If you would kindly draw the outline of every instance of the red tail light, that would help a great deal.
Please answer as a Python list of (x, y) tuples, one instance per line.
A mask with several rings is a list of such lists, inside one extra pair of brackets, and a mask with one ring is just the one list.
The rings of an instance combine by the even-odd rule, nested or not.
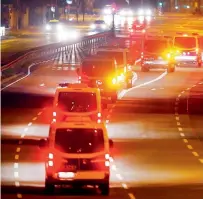
[(109, 154), (104, 154), (106, 155), (103, 155), (91, 160), (91, 163), (96, 164), (98, 165), (96, 166), (100, 169), (106, 169), (110, 167), (110, 158), (111, 158)]

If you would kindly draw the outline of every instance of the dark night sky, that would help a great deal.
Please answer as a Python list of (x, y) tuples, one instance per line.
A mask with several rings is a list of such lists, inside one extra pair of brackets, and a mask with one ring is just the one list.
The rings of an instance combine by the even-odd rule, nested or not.
[[(114, 2), (119, 6), (119, 5), (123, 6), (128, 5), (125, 0), (95, 0), (95, 4), (98, 5), (95, 7), (102, 7), (107, 4), (110, 4)], [(28, 2), (32, 4), (38, 4), (38, 5), (42, 3), (43, 1), (46, 5), (48, 3), (46, 2), (51, 2), (51, 1), (51, 0), (25, 0), (21, 0), (21, 2), (28, 3)], [(150, 5), (155, 6), (157, 1), (158, 0), (143, 0), (144, 4), (148, 6)], [(133, 7), (141, 6), (140, 5), (141, 0), (131, 0)], [(14, 0), (2, 0), (1, 3), (4, 4), (8, 4), (16, 1)], [(55, 1), (57, 0), (52, 0), (52, 1)], [(59, 0), (58, 1), (62, 1), (60, 0)]]

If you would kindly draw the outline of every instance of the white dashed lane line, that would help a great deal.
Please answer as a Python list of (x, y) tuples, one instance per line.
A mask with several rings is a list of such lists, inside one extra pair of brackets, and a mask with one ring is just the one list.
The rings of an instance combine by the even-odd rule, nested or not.
[[(199, 158), (200, 155), (195, 151), (192, 149), (194, 149), (192, 145), (189, 143), (188, 139), (183, 138), (184, 136), (185, 138), (185, 134), (183, 132), (184, 130), (182, 126), (181, 128), (181, 124), (179, 115), (178, 111), (180, 98), (181, 98), (181, 95), (188, 91), (192, 88), (196, 87), (196, 84), (191, 87), (189, 87), (182, 91), (181, 92), (176, 99), (175, 104), (175, 119), (177, 123), (175, 124), (177, 124), (177, 128), (180, 133), (181, 138), (182, 137), (183, 141), (188, 149), (191, 151), (192, 155), (198, 158), (199, 162), (203, 164), (203, 159)], [(198, 84), (203, 84), (203, 82), (199, 82)]]
[[(13, 173), (15, 180), (15, 186), (18, 187), (20, 186), (19, 177), (19, 162), (21, 147), (20, 147), (23, 142), (23, 140), (19, 140), (18, 145), (16, 149), (16, 153), (14, 157), (14, 173)], [(23, 132), (20, 137), (23, 138), (25, 137), (26, 133), (28, 130), (31, 125), (32, 127), (32, 124), (34, 123), (30, 122), (28, 123), (26, 128), (24, 128)], [(22, 198), (22, 194), (21, 193), (17, 193), (17, 198)], [(37, 120), (37, 117), (35, 117), (32, 119), (33, 121)], [(38, 116), (42, 114), (42, 111), (37, 114)]]

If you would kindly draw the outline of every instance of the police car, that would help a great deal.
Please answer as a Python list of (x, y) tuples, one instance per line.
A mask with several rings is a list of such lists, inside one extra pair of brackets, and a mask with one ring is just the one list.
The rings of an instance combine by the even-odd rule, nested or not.
[(91, 119), (100, 123), (104, 120), (103, 119), (101, 111), (101, 101), (100, 90), (97, 88), (91, 88), (84, 84), (77, 83), (73, 84), (65, 83), (60, 83), (58, 88), (56, 90), (54, 99), (53, 110), (53, 117), (52, 122), (59, 123), (57, 122), (68, 121), (69, 117), (90, 116)]
[(56, 123), (51, 125), (48, 140), (40, 140), (40, 148), (48, 147), (48, 152), (46, 157), (45, 166), (46, 171), (45, 186), (45, 191), (48, 193), (53, 193), (54, 191), (55, 185), (71, 185), (78, 188), (86, 185), (90, 185), (94, 186), (98, 185), (102, 195), (109, 195), (109, 187), (110, 167), (110, 163), (112, 160), (110, 153), (113, 146), (113, 141), (109, 139), (106, 127), (104, 124), (93, 123), (91, 120), (84, 122), (80, 120), (76, 121), (77, 120), (71, 121), (71, 117), (69, 122)]
[(197, 67), (201, 67), (202, 65), (202, 50), (200, 49), (199, 35), (196, 33), (189, 34), (183, 33), (176, 33), (178, 34), (173, 37), (173, 46), (176, 53), (176, 58), (175, 56), (176, 64), (179, 65), (189, 64), (196, 65)]

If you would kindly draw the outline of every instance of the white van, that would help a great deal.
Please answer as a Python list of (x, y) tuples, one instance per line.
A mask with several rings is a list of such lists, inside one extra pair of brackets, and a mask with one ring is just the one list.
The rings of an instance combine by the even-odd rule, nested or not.
[(173, 46), (177, 56), (175, 57), (176, 63), (177, 64), (179, 65), (184, 64), (195, 64), (197, 67), (201, 67), (202, 65), (202, 50), (200, 49), (199, 42), (199, 38), (198, 34), (194, 33), (193, 34), (177, 33), (177, 34), (173, 39)]
[(48, 146), (48, 150), (46, 162), (45, 164), (46, 170), (45, 189), (47, 193), (53, 193), (54, 191), (55, 185), (69, 185), (77, 187), (82, 187), (86, 185), (99, 186), (102, 195), (109, 195), (109, 187), (110, 165), (111, 158), (110, 155), (110, 150), (113, 146), (113, 141), (109, 139), (106, 127), (103, 123), (101, 124), (91, 122), (81, 122), (79, 119), (78, 121), (70, 122), (55, 123), (50, 126), (49, 139), (40, 141), (40, 146), (43, 147)]
[(72, 118), (73, 116), (78, 117), (89, 116), (91, 119), (100, 123), (102, 122), (101, 105), (101, 101), (100, 90), (97, 88), (91, 88), (84, 84), (78, 84), (80, 83), (72, 84), (67, 84), (67, 87), (66, 85), (62, 83), (56, 90), (54, 99), (53, 110), (53, 118), (52, 122), (58, 122), (67, 121), (70, 115)]

